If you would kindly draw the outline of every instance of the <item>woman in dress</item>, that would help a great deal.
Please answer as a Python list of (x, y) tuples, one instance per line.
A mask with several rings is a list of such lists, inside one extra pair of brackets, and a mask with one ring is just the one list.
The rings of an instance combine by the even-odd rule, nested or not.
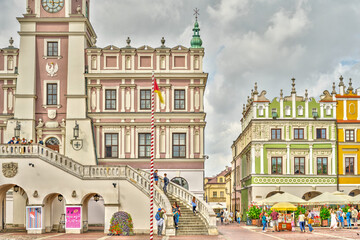
[(337, 223), (337, 218), (335, 213), (334, 210), (331, 210), (331, 221), (330, 230), (332, 230), (336, 231)]

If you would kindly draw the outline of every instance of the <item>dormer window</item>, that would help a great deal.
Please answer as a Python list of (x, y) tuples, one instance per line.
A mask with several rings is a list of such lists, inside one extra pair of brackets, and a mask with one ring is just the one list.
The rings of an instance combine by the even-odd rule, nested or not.
[(312, 108), (312, 114), (314, 118), (317, 118), (318, 117), (317, 108)]
[(285, 109), (285, 114), (286, 116), (290, 116), (291, 114), (291, 107), (290, 106), (286, 106)]
[(298, 109), (298, 114), (299, 116), (303, 116), (304, 115), (304, 111), (303, 106), (299, 106)]
[(259, 116), (264, 116), (264, 107), (263, 106), (259, 106), (258, 112)]
[(326, 115), (329, 116), (331, 115), (331, 108), (332, 107), (328, 106), (326, 108)]

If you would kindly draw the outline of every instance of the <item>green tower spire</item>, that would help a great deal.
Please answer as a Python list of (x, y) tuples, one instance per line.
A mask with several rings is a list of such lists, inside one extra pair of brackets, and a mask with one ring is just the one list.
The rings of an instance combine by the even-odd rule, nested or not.
[(194, 33), (190, 43), (191, 43), (191, 48), (202, 48), (202, 41), (199, 34), (200, 28), (199, 29), (199, 24), (197, 20), (199, 13), (199, 9), (195, 8), (197, 9), (194, 9), (195, 21), (193, 31)]

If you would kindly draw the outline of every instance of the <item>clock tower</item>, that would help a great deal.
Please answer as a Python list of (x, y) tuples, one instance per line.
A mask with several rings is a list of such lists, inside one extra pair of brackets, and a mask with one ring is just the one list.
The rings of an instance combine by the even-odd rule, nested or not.
[[(48, 147), (76, 160), (82, 164), (91, 165), (96, 163), (96, 157), (93, 138), (92, 123), (87, 116), (86, 104), (87, 104), (85, 72), (85, 49), (94, 46), (96, 35), (89, 21), (89, 10), (90, 0), (26, 0), (26, 14), (18, 18), (20, 25), (20, 43), (18, 75), (16, 86), (14, 119), (8, 121), (5, 135), (5, 139), (9, 139), (14, 136), (14, 128), (20, 125), (20, 138), (32, 139), (36, 143), (41, 138)], [(73, 146), (76, 139), (77, 146)], [(74, 130), (78, 129), (78, 133)]]

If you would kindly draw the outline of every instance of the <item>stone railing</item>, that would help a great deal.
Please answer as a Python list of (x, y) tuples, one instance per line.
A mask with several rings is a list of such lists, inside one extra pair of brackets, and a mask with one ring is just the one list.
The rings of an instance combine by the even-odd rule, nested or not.
[[(69, 173), (83, 180), (94, 179), (126, 179), (133, 184), (147, 195), (150, 196), (150, 182), (148, 178), (136, 170), (129, 166), (113, 166), (91, 165), (83, 165), (78, 163), (72, 159), (67, 157), (40, 144), (23, 145), (13, 144), (0, 144), (0, 158), (15, 157), (36, 157)], [(171, 205), (165, 194), (156, 186), (154, 186), (154, 202), (166, 211), (165, 230), (166, 235), (175, 235), (175, 231), (173, 222)], [(154, 207), (154, 215), (157, 211)]]
[[(200, 214), (203, 219), (204, 219), (207, 226), (209, 235), (217, 235), (218, 231), (216, 225), (216, 215), (212, 208), (202, 199), (197, 197), (197, 196), (186, 189), (170, 181), (168, 186), (167, 187), (167, 191), (182, 202), (184, 204), (191, 208), (192, 208), (191, 204), (193, 197), (195, 197), (197, 204), (197, 210)], [(144, 175), (147, 179), (150, 179), (150, 173), (146, 171), (138, 169), (140, 173)], [(159, 181), (159, 186), (163, 188), (163, 182)], [(162, 180), (161, 176), (158, 178)]]

